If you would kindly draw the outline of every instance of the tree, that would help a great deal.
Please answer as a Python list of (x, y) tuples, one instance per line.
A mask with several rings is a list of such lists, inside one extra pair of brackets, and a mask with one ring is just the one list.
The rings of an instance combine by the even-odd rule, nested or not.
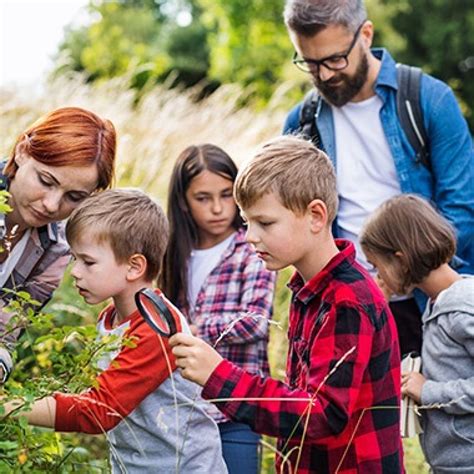
[[(405, 47), (397, 59), (404, 62), (422, 67), (425, 71), (446, 82), (453, 88), (461, 102), (463, 112), (470, 123), (471, 130), (474, 126), (474, 117), (472, 108), (474, 103), (474, 69), (469, 66), (469, 57), (474, 56), (474, 0), (418, 0), (414, 2), (409, 2), (404, 9), (397, 12), (393, 19), (393, 24), (396, 29), (406, 40)], [(396, 4), (396, 0), (383, 0), (384, 5)]]
[(210, 76), (222, 82), (237, 82), (245, 86), (252, 85), (257, 95), (263, 97), (268, 97), (273, 90), (274, 85), (281, 80), (281, 72), (291, 55), (292, 50), (284, 24), (282, 15), (284, 0), (197, 0), (202, 8), (203, 14), (203, 20), (210, 30), (209, 40), (211, 69)]
[[(206, 77), (209, 64), (209, 54), (206, 41), (207, 32), (199, 20), (199, 9), (191, 3), (178, 0), (170, 1), (153, 1), (124, 0), (113, 2), (102, 1), (90, 3), (89, 8), (92, 20), (90, 25), (77, 29), (69, 28), (59, 49), (55, 73), (60, 74), (70, 71), (84, 72), (89, 81), (107, 79), (128, 74), (131, 78), (131, 86), (140, 89), (148, 81), (164, 81), (172, 72), (176, 73), (175, 83), (183, 82), (187, 85), (192, 85)], [(182, 27), (177, 21), (181, 12), (188, 12), (192, 22)]]
[[(298, 77), (291, 67), (292, 48), (283, 20), (284, 0), (120, 0), (112, 2), (95, 0), (89, 6), (93, 20), (89, 26), (68, 30), (58, 61), (57, 72), (83, 71), (90, 80), (107, 79), (125, 74), (131, 76), (131, 86), (140, 89), (147, 83), (166, 80), (173, 85), (181, 83), (190, 86), (204, 79), (221, 83), (238, 83), (252, 90), (255, 97), (265, 103), (283, 79)], [(473, 126), (474, 81), (470, 80), (474, 70), (474, 8), (469, 9), (474, 0), (416, 0), (366, 0), (368, 15), (375, 25), (375, 45), (388, 47), (396, 60), (423, 67), (426, 71), (449, 83), (461, 99), (463, 111)], [(301, 83), (305, 87), (310, 83), (302, 77)], [(179, 21), (183, 14), (188, 18), (188, 22)]]
[[(237, 82), (245, 86), (251, 85), (254, 89), (257, 97), (265, 99), (269, 97), (281, 81), (288, 76), (288, 68), (293, 50), (283, 19), (284, 0), (197, 0), (203, 9), (203, 20), (210, 30), (209, 42), (210, 46), (210, 76), (224, 82)], [(366, 0), (369, 15), (376, 24), (376, 41), (382, 44), (390, 43), (395, 50), (401, 49), (405, 43), (391, 26), (391, 17), (403, 7), (404, 1), (388, 6), (381, 5), (379, 0)]]

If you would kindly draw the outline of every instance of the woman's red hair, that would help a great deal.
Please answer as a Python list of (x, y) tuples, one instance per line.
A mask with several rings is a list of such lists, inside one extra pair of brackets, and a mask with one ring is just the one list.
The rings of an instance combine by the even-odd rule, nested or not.
[(102, 190), (108, 188), (112, 183), (114, 175), (114, 168), (116, 149), (116, 134), (114, 126), (111, 121), (104, 119), (89, 111), (78, 107), (65, 107), (53, 111), (42, 117), (17, 138), (11, 154), (3, 171), (9, 178), (13, 178), (18, 167), (15, 161), (15, 154), (20, 150), (39, 162), (49, 166), (86, 166), (92, 164), (97, 164), (99, 177), (96, 190)]

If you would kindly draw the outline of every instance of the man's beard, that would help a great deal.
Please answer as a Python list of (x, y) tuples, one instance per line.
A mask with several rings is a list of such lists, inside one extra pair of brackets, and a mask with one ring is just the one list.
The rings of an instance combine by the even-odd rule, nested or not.
[[(313, 83), (326, 101), (332, 105), (337, 107), (341, 107), (353, 99), (360, 91), (367, 80), (369, 67), (368, 60), (366, 54), (362, 54), (360, 62), (354, 75), (352, 77), (342, 73), (337, 74), (327, 81), (324, 82), (319, 79), (319, 76), (313, 76)], [(332, 84), (336, 84), (342, 80), (343, 82), (339, 85), (334, 87)]]

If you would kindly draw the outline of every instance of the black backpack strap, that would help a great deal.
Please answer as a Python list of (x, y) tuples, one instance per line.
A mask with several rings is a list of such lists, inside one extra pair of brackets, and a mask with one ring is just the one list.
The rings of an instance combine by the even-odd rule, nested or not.
[(416, 161), (431, 171), (428, 136), (427, 136), (423, 121), (423, 113), (420, 101), (420, 92), (422, 72), (420, 68), (410, 66), (402, 64), (397, 64), (397, 80), (398, 84), (397, 103), (397, 109), (399, 120), (408, 140), (415, 151)]
[[(48, 225), (44, 225), (46, 226), (43, 226), (38, 229), (38, 233), (40, 241), (42, 247), (45, 251), (51, 246), (52, 242), (49, 232)], [(52, 224), (49, 224), (53, 233), (57, 235), (57, 223), (53, 222)]]
[(306, 95), (300, 110), (299, 119), (299, 127), (298, 132), (305, 138), (312, 141), (313, 144), (318, 148), (322, 150), (323, 148), (319, 130), (317, 126), (317, 121), (322, 102), (321, 97), (316, 90), (312, 90)]

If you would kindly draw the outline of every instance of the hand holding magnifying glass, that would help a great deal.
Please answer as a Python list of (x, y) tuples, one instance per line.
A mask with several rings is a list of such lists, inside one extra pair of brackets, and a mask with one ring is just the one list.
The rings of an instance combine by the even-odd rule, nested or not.
[(177, 365), (181, 370), (183, 377), (201, 385), (205, 384), (209, 377), (216, 367), (222, 360), (222, 356), (209, 345), (199, 338), (180, 332), (178, 333), (175, 319), (166, 302), (165, 298), (151, 289), (147, 288), (138, 291), (135, 295), (135, 302), (140, 313), (153, 330), (163, 337), (170, 338), (170, 345), (175, 356)]

